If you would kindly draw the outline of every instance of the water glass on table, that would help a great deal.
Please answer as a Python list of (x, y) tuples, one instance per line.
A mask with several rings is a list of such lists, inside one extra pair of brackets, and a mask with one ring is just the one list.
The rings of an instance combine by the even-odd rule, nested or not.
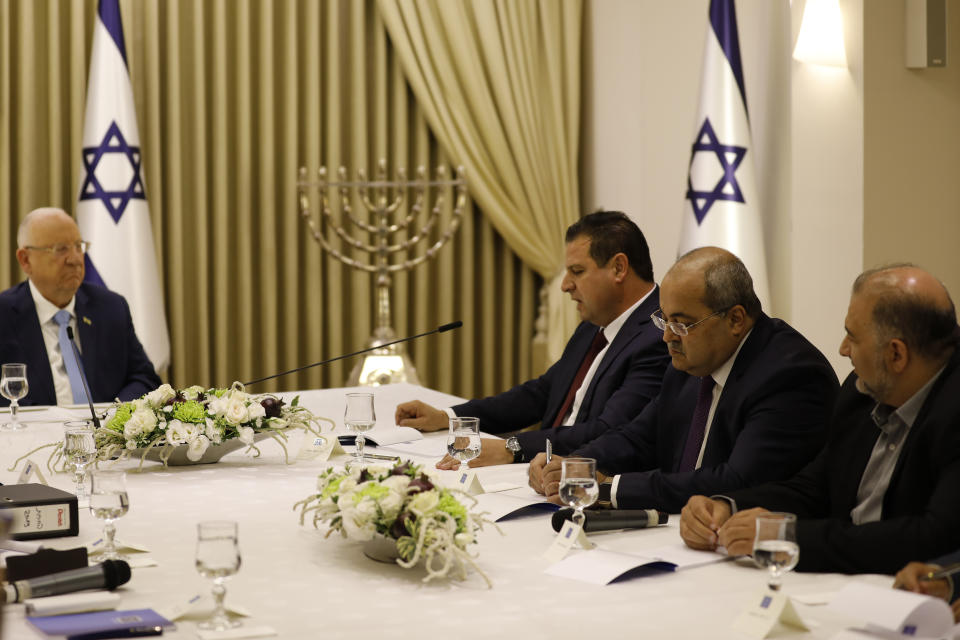
[(374, 395), (370, 393), (348, 393), (346, 397), (346, 404), (344, 418), (344, 423), (347, 429), (356, 434), (355, 443), (354, 463), (361, 467), (365, 466), (364, 450), (365, 440), (364, 433), (375, 427), (376, 419), (374, 407)]
[(10, 401), (10, 422), (2, 425), (3, 430), (16, 430), (25, 427), (18, 421), (18, 401), (27, 395), (29, 388), (26, 370), (28, 365), (21, 363), (7, 363), (0, 366), (0, 395)]
[(582, 527), (585, 519), (583, 510), (597, 501), (599, 493), (596, 471), (596, 461), (592, 458), (581, 458), (571, 457), (562, 460), (561, 479), (559, 487), (559, 496), (562, 502), (575, 510), (573, 521)]
[(770, 573), (768, 583), (770, 589), (776, 591), (780, 589), (783, 574), (790, 571), (797, 565), (799, 557), (799, 547), (796, 540), (796, 515), (789, 513), (771, 512), (760, 515), (756, 519), (756, 534), (753, 555), (755, 561), (759, 566), (768, 568)]
[(236, 522), (226, 521), (207, 521), (199, 523), (197, 529), (196, 568), (200, 575), (213, 580), (212, 592), (215, 602), (215, 609), (210, 618), (199, 624), (200, 629), (221, 631), (240, 626), (242, 622), (230, 618), (225, 609), (224, 602), (226, 590), (223, 582), (239, 570), (241, 563), (241, 558), (238, 543), (238, 526)]
[(126, 484), (126, 472), (115, 470), (96, 470), (91, 473), (90, 511), (95, 517), (104, 521), (104, 546), (100, 554), (99, 560), (126, 560), (127, 558), (118, 552), (114, 539), (116, 530), (114, 521), (126, 514), (129, 508), (129, 501)]
[(475, 417), (456, 417), (450, 419), (447, 441), (447, 453), (452, 457), (460, 461), (460, 472), (468, 470), (468, 462), (480, 455), (481, 445), (479, 430), (479, 419)]
[(89, 496), (86, 486), (86, 466), (94, 460), (96, 452), (95, 433), (92, 420), (75, 420), (64, 423), (64, 455), (73, 468), (76, 495), (80, 506), (87, 506)]

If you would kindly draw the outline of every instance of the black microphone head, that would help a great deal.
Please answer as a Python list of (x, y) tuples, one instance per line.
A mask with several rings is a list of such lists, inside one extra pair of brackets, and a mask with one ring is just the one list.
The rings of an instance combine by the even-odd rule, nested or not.
[(562, 508), (556, 511), (552, 514), (551, 523), (555, 532), (560, 532), (566, 520), (571, 520), (574, 510), (568, 507), (566, 508)]
[(119, 586), (128, 582), (131, 576), (131, 572), (129, 564), (123, 560), (105, 560), (101, 565), (103, 569), (105, 582), (105, 586), (108, 590), (112, 590)]
[(438, 328), (437, 332), (444, 332), (462, 327), (463, 322), (458, 320), (453, 322), (442, 325)]
[(74, 334), (72, 326), (68, 324), (66, 327), (66, 332), (69, 340), (74, 340)]

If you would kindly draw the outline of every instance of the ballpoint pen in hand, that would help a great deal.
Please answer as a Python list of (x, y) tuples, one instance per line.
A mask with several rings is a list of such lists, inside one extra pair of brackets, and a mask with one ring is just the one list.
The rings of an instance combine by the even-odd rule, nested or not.
[(546, 463), (549, 464), (552, 460), (552, 442), (548, 439), (546, 439)]
[(924, 581), (929, 581), (943, 579), (954, 575), (960, 572), (960, 563), (953, 563), (934, 571), (923, 575), (919, 577), (919, 580)]

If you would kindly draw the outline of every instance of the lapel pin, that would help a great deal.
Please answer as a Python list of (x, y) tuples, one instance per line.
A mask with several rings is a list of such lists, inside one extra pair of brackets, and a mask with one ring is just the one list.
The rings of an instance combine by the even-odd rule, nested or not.
[(84, 316), (83, 315), (82, 319), (85, 324), (92, 326), (92, 322), (91, 321), (88, 317)]

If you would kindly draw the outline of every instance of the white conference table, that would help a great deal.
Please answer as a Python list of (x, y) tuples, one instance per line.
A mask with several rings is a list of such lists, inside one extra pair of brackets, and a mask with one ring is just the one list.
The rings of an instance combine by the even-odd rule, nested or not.
[[(227, 583), (227, 600), (251, 611), (245, 625), (269, 625), (282, 638), (563, 638), (740, 638), (729, 625), (765, 583), (765, 573), (740, 560), (598, 586), (543, 574), (548, 562), (540, 556), (555, 536), (546, 513), (501, 522), (502, 535), (491, 528), (481, 533), (478, 563), (494, 583), (492, 590), (473, 572), (465, 582), (443, 581), (421, 582), (425, 571), (377, 563), (364, 557), (359, 544), (300, 523), (291, 505), (313, 492), (317, 473), (330, 464), (343, 464), (343, 457), (324, 463), (313, 461), (285, 464), (280, 446), (268, 440), (259, 459), (236, 451), (215, 464), (164, 468), (157, 462), (145, 462), (142, 471), (127, 474), (131, 509), (118, 523), (118, 539), (145, 545), (158, 566), (134, 569), (131, 581), (119, 590), (122, 609), (161, 608), (209, 591), (210, 584), (193, 568), (197, 521), (223, 518), (238, 521), (242, 562), (240, 572)], [(20, 471), (7, 471), (14, 459), (38, 445), (59, 439), (63, 420), (84, 413), (55, 407), (45, 411), (21, 413), (29, 426), (20, 432), (0, 432), (0, 482), (15, 483)], [(632, 552), (679, 543), (676, 516), (671, 516), (668, 526), (592, 536), (602, 547)], [(888, 585), (890, 577), (794, 573), (785, 577), (784, 593), (798, 595), (832, 593), (851, 580)], [(392, 424), (396, 402), (416, 398), (442, 407), (458, 399), (421, 387), (394, 385), (374, 389), (379, 424)], [(814, 626), (810, 633), (782, 629), (777, 637), (830, 638), (839, 630), (862, 622), (837, 615), (825, 607), (797, 604), (798, 612)], [(345, 388), (300, 393), (302, 404), (342, 425)], [(79, 546), (98, 537), (102, 524), (81, 509), (79, 537), (48, 539), (47, 544), (58, 549)], [(4, 638), (11, 639), (38, 637), (24, 618), (23, 604), (4, 607)], [(514, 481), (525, 485), (526, 464), (481, 469), (481, 479), (490, 482)], [(195, 621), (182, 619), (165, 637), (197, 638)], [(71, 491), (72, 475), (46, 474), (51, 485)], [(119, 465), (133, 472), (139, 462), (127, 460)], [(32, 458), (45, 464), (46, 453)], [(432, 466), (435, 458), (419, 460)]]

